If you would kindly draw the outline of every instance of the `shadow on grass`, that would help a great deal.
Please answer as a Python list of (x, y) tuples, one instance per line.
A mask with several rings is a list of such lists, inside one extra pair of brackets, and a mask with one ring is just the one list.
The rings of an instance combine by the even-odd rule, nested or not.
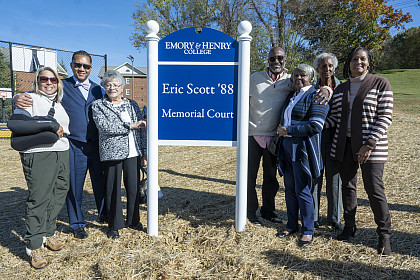
[[(14, 255), (26, 261), (29, 260), (26, 254), (25, 248), (26, 246), (23, 240), (26, 230), (25, 222), (26, 210), (26, 200), (28, 195), (28, 191), (26, 188), (14, 187), (9, 191), (5, 192), (0, 192), (0, 211), (1, 215), (0, 224), (0, 245), (8, 249)], [(83, 205), (84, 217), (89, 227), (102, 227), (89, 222), (97, 219), (94, 196), (85, 191), (84, 196)], [(57, 231), (69, 233), (68, 220), (66, 205), (64, 204), (57, 219)]]
[[(420, 273), (417, 271), (410, 271), (393, 268), (375, 266), (357, 262), (353, 259), (349, 258), (343, 258), (343, 261), (337, 261), (326, 259), (309, 260), (305, 258), (301, 258), (289, 253), (276, 250), (269, 250), (263, 253), (266, 259), (270, 262), (272, 266), (280, 267), (284, 270), (288, 270), (297, 271), (303, 273), (311, 273), (315, 279), (315, 277), (319, 277), (323, 279), (404, 279), (420, 279)], [(386, 257), (382, 262), (386, 264)], [(301, 250), (310, 250), (310, 247)]]
[(214, 182), (225, 184), (236, 185), (236, 181), (226, 180), (214, 178), (207, 177), (189, 174), (177, 172), (172, 170), (162, 169), (160, 169), (159, 172), (163, 172), (167, 173), (171, 175), (180, 176), (193, 179), (197, 179), (202, 180)]
[[(388, 203), (389, 209), (393, 211), (409, 212), (416, 213), (420, 213), (420, 207), (417, 205), (411, 205), (395, 203)], [(369, 200), (360, 198), (357, 199), (358, 205), (366, 206), (370, 206), (370, 204)]]
[(22, 240), (26, 231), (24, 219), (26, 211), (26, 201), (28, 194), (27, 189), (16, 187), (12, 187), (9, 191), (0, 193), (0, 211), (1, 215), (0, 224), (0, 246), (7, 248), (13, 254), (21, 259), (28, 260), (25, 250), (25, 244)]
[[(160, 213), (168, 211), (175, 213), (184, 219), (190, 221), (192, 225), (209, 224), (230, 227), (234, 224), (235, 216), (235, 211), (236, 197), (221, 194), (178, 188), (161, 186), (162, 190), (164, 194), (163, 198), (159, 200), (159, 209)], [(220, 179), (182, 173), (171, 170), (158, 170), (167, 173), (171, 175), (180, 176), (198, 180), (207, 181), (236, 186), (236, 181)], [(260, 218), (263, 226), (279, 229), (279, 224), (272, 223)], [(287, 217), (286, 213), (281, 211), (276, 211), (279, 216), (283, 219)], [(258, 184), (256, 188), (262, 188)], [(285, 190), (281, 188), (279, 192)]]

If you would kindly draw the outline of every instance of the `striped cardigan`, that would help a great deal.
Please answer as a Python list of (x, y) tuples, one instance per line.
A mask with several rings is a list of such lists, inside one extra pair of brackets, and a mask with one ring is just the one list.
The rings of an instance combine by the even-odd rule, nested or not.
[[(310, 87), (295, 105), (292, 111), (291, 117), (292, 121), (291, 126), (287, 127), (287, 134), (292, 136), (293, 146), (293, 150), (292, 152), (296, 161), (301, 163), (304, 171), (313, 179), (319, 177), (321, 173), (320, 172), (323, 166), (320, 148), (321, 138), (321, 134), (327, 114), (329, 110), (329, 106), (314, 102), (314, 98), (317, 94), (314, 87)], [(279, 171), (280, 175), (284, 175), (284, 159), (280, 148), (279, 157)], [(280, 123), (284, 125), (284, 111), (294, 93), (294, 92), (289, 94), (281, 115), (281, 119)]]
[[(391, 86), (389, 82), (386, 78), (370, 74), (367, 74), (354, 100), (352, 109), (351, 120), (351, 142), (353, 155), (353, 159), (357, 161), (357, 153), (363, 144), (369, 147), (372, 151), (368, 161), (372, 163), (385, 163), (388, 156), (388, 147), (387, 130), (392, 121), (393, 99), (393, 94)], [(342, 162), (343, 161), (346, 138), (347, 124), (349, 105), (350, 82), (348, 81), (336, 87), (331, 104), (332, 107), (331, 112), (327, 119), (326, 127), (336, 127), (331, 149), (331, 157)]]

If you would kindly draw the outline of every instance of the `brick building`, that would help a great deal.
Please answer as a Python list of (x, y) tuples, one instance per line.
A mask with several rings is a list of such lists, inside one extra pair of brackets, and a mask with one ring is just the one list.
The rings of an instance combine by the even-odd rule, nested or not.
[[(108, 66), (106, 70), (116, 70), (122, 75), (125, 80), (126, 85), (123, 90), (123, 96), (128, 98), (133, 99), (138, 103), (140, 107), (147, 105), (147, 67), (138, 67), (134, 66), (134, 70), (131, 64), (127, 62), (119, 66)], [(101, 80), (105, 71), (105, 67), (102, 67), (98, 75)], [(134, 93), (133, 90), (133, 75), (134, 77)]]

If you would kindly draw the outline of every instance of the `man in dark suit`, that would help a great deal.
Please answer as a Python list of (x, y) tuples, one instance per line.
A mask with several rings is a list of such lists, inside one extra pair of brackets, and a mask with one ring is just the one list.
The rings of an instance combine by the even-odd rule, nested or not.
[[(66, 200), (70, 226), (75, 238), (83, 239), (87, 238), (88, 234), (85, 230), (86, 225), (81, 208), (82, 206), (83, 188), (87, 171), (88, 169), (91, 180), (100, 222), (106, 221), (106, 208), (104, 207), (105, 187), (105, 183), (99, 160), (98, 133), (92, 117), (91, 105), (94, 100), (102, 98), (103, 92), (101, 87), (88, 79), (91, 69), (92, 58), (86, 51), (78, 51), (73, 54), (70, 65), (74, 76), (62, 80), (63, 84), (63, 95), (62, 104), (68, 115), (70, 120), (69, 130), (70, 130), (69, 140), (70, 144), (70, 189)], [(27, 94), (19, 94), (14, 100), (17, 107), (24, 108), (32, 105), (32, 101)]]

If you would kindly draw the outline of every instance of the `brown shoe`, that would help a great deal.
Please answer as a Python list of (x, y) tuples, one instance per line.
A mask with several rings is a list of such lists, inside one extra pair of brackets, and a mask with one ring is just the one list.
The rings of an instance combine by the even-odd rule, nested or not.
[(64, 248), (65, 244), (59, 240), (57, 236), (54, 235), (46, 238), (45, 246), (51, 250), (54, 251), (58, 251)]
[(30, 258), (31, 265), (36, 269), (41, 269), (47, 266), (48, 263), (44, 256), (44, 251), (43, 253), (44, 248), (42, 247), (39, 248), (35, 250), (31, 250), (31, 252), (29, 256)]
[(391, 255), (391, 251), (390, 238), (388, 237), (379, 237), (378, 242), (378, 248), (377, 246), (378, 254), (379, 254), (383, 256), (389, 256)]

